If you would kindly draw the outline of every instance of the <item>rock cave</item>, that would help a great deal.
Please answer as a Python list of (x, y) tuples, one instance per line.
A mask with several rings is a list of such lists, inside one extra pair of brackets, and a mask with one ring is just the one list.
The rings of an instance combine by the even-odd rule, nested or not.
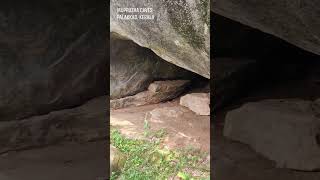
[[(210, 48), (210, 9), (208, 1), (193, 0), (189, 1), (151, 1), (143, 0), (134, 2), (134, 7), (146, 7), (153, 8), (155, 19), (151, 21), (118, 20), (116, 8), (132, 6), (126, 0), (112, 0), (111, 4), (110, 31), (110, 119), (111, 129), (118, 131), (127, 138), (146, 140), (146, 131), (156, 132), (165, 131), (167, 135), (161, 141), (161, 146), (171, 150), (183, 149), (187, 147), (203, 151), (208, 154), (204, 158), (203, 163), (207, 168), (210, 164)], [(111, 142), (111, 171), (115, 173), (119, 166), (119, 162), (116, 155), (119, 150)], [(125, 179), (126, 169), (122, 170), (118, 175)], [(199, 172), (190, 172), (190, 174), (199, 174)], [(204, 175), (208, 176), (209, 170)]]
[[(151, 127), (147, 130), (156, 132), (161, 130), (165, 131), (167, 135), (163, 145), (171, 149), (183, 148), (189, 146), (206, 152), (210, 152), (210, 84), (208, 79), (200, 75), (175, 65), (164, 60), (149, 49), (140, 46), (131, 40), (119, 38), (119, 34), (111, 33), (110, 66), (110, 119), (111, 129), (117, 129), (126, 137), (133, 139), (145, 139), (145, 122)], [(120, 158), (118, 150), (114, 147), (110, 145), (111, 153), (111, 172), (120, 166), (116, 158)]]
[(317, 22), (311, 23), (312, 19), (319, 16), (316, 6), (310, 7), (316, 2), (311, 0), (301, 4), (287, 4), (283, 1), (274, 2), (250, 1), (246, 4), (230, 0), (231, 1), (216, 1), (211, 4), (211, 20), (214, 25), (211, 30), (213, 44), (212, 45), (214, 81), (213, 96), (214, 113), (212, 134), (213, 172), (214, 179), (242, 180), (247, 179), (264, 180), (273, 179), (277, 180), (288, 179), (319, 179), (319, 155), (320, 151), (319, 140), (319, 109), (320, 87), (319, 83), (320, 71), (319, 42), (316, 38), (319, 33)]

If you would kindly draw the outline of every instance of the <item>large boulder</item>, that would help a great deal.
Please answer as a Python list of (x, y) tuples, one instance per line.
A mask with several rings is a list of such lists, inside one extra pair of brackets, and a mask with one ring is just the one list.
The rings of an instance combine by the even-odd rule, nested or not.
[(155, 54), (149, 49), (141, 47), (132, 41), (130, 40), (124, 40), (118, 37), (116, 33), (111, 33), (111, 42), (112, 46), (110, 50), (110, 95), (111, 99), (122, 98), (126, 96), (130, 96), (145, 90), (148, 88), (149, 84), (155, 80), (164, 79), (191, 79), (198, 76), (197, 74), (193, 73), (168, 62), (163, 60)]
[(106, 94), (107, 70), (106, 39), (104, 11), (100, 11), (98, 1), (81, 1), (77, 2), (60, 0), (45, 2), (38, 1), (36, 7), (33, 3), (27, 2), (21, 2), (17, 3), (13, 6), (10, 2), (6, 3), (6, 1), (0, 3), (0, 45), (1, 49), (0, 56), (0, 121), (7, 121), (21, 119), (36, 115), (45, 114), (55, 110), (69, 108), (80, 105), (88, 100), (98, 96)]
[[(161, 0), (141, 0), (137, 1), (117, 0), (111, 0), (110, 15), (110, 30), (120, 35), (124, 38), (130, 39), (141, 46), (149, 48), (162, 58), (167, 61), (181, 67), (199, 74), (207, 78), (210, 78), (210, 60), (209, 56), (210, 38), (210, 32), (209, 28), (210, 20), (210, 0), (183, 0), (179, 1)], [(154, 19), (150, 20), (144, 20), (140, 19), (136, 20), (130, 20), (118, 19), (116, 15), (146, 15), (154, 15)], [(118, 12), (118, 8), (152, 8), (152, 13), (128, 13)]]
[(156, 81), (150, 84), (147, 91), (144, 91), (132, 96), (128, 96), (123, 98), (118, 99), (110, 100), (110, 107), (113, 109), (118, 109), (127, 107), (140, 106), (150, 104), (154, 104), (174, 99), (175, 98), (181, 94), (186, 90), (190, 84), (190, 81), (186, 80), (169, 80), (165, 81)]
[(197, 114), (198, 115), (210, 115), (210, 94), (208, 93), (192, 93), (185, 95), (180, 98), (180, 105), (186, 107)]
[(317, 0), (292, 1), (282, 0), (248, 0), (244, 1), (234, 0), (214, 0), (211, 4), (212, 11), (218, 14), (242, 23), (278, 37), (303, 49), (314, 53), (320, 55), (320, 20), (319, 22), (320, 14), (320, 6)]
[(224, 128), (224, 135), (230, 139), (250, 145), (254, 150), (260, 153), (269, 159), (274, 161), (278, 167), (307, 171), (320, 170), (320, 121), (319, 114), (320, 110), (319, 101), (315, 102), (295, 99), (282, 99), (280, 100), (264, 100), (264, 101), (248, 103), (237, 109), (231, 111), (227, 113)]

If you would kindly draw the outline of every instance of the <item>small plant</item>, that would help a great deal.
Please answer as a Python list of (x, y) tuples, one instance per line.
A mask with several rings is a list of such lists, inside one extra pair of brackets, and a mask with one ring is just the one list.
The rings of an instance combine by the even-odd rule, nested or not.
[(189, 174), (181, 172), (180, 171), (177, 175), (177, 177), (181, 178), (183, 180), (193, 180), (193, 178), (191, 178), (191, 176)]
[[(208, 167), (200, 168), (204, 156), (198, 151), (192, 150), (190, 149), (174, 151), (166, 148), (160, 148), (161, 140), (166, 134), (166, 130), (160, 130), (149, 134), (152, 139), (140, 140), (127, 138), (121, 135), (118, 130), (111, 130), (111, 144), (121, 151), (126, 154), (127, 158), (125, 164), (120, 173), (112, 173), (110, 180), (120, 179), (131, 180), (147, 180), (151, 179), (160, 180), (171, 179), (178, 176), (181, 179), (189, 180), (204, 179), (208, 178), (210, 171)], [(201, 177), (194, 177), (191, 172), (194, 171), (200, 171)], [(150, 126), (145, 121), (145, 130), (150, 130)]]
[(144, 136), (147, 137), (150, 135), (150, 127), (149, 123), (145, 117), (144, 122)]

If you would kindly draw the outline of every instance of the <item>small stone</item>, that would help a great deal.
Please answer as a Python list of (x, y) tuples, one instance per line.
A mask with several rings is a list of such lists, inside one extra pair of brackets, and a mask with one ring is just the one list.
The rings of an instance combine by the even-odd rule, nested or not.
[(114, 146), (110, 145), (110, 172), (114, 172), (121, 171), (121, 169), (122, 169), (124, 165), (126, 160), (126, 156), (116, 148)]
[(210, 115), (210, 94), (208, 93), (190, 93), (192, 94), (188, 94), (180, 98), (180, 105), (184, 106), (188, 108), (192, 111), (196, 113), (198, 115)]

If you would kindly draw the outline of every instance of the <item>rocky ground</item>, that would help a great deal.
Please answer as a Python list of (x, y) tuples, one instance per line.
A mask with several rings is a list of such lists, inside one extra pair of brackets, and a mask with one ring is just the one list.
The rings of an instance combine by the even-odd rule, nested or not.
[(211, 151), (210, 150), (210, 116), (202, 116), (198, 115), (187, 108), (180, 105), (178, 100), (173, 100), (173, 101), (155, 104), (136, 107), (131, 107), (114, 110), (111, 110), (110, 117), (110, 125), (118, 129), (124, 134), (129, 137), (136, 138), (143, 138), (144, 132), (145, 120), (149, 123), (150, 129), (156, 131), (162, 129), (164, 129), (168, 134), (165, 144), (170, 148), (177, 148), (190, 146), (192, 147), (199, 148), (207, 152)]
[(95, 179), (100, 180), (107, 176), (107, 157), (106, 153), (107, 145), (103, 140), (107, 137), (106, 126), (106, 102), (107, 96), (95, 98), (80, 106), (74, 108), (55, 111), (45, 115), (35, 116), (24, 120), (8, 122), (1, 122), (1, 126), (0, 131), (2, 135), (0, 158), (0, 180), (16, 180), (20, 179), (33, 180), (44, 180), (42, 179), (54, 180), (59, 179), (64, 180), (75, 179), (84, 180)]
[[(200, 152), (206, 154), (205, 157), (202, 157), (204, 162), (199, 163), (208, 168), (210, 164), (210, 159), (208, 155), (210, 151), (210, 95), (208, 92), (208, 87), (194, 88), (190, 91), (190, 81), (182, 80), (167, 80), (163, 81), (156, 81), (150, 84), (148, 89), (135, 95), (117, 99), (111, 99), (110, 104), (111, 109), (110, 116), (110, 121), (111, 129), (120, 132), (121, 136), (131, 139), (145, 140), (145, 142), (155, 142), (160, 140), (159, 149), (167, 149), (181, 153), (188, 149), (192, 149)], [(111, 146), (111, 166), (112, 170), (121, 168), (124, 155), (119, 155), (120, 151)], [(187, 173), (193, 176), (199, 176), (205, 172), (188, 166), (188, 169), (184, 169)], [(117, 142), (119, 149), (123, 146), (124, 141)], [(188, 157), (195, 155), (191, 152), (181, 156)], [(127, 171), (123, 170), (119, 175), (126, 176)], [(165, 176), (178, 176), (174, 173), (169, 173)], [(135, 170), (140, 176), (142, 178), (140, 170)], [(141, 156), (138, 153), (134, 158), (135, 159)], [(154, 163), (147, 166), (150, 167), (154, 166)], [(150, 145), (151, 151), (155, 151)], [(176, 159), (171, 162), (176, 161), (181, 161)], [(140, 147), (132, 147), (132, 149)], [(149, 157), (142, 157), (148, 159)], [(128, 160), (130, 163), (132, 160)], [(157, 168), (163, 168), (162, 166)]]
[(73, 179), (80, 180), (104, 180), (107, 176), (106, 171), (107, 167), (106, 160), (106, 152), (107, 144), (101, 140), (97, 142), (93, 142), (81, 144), (77, 143), (65, 143), (43, 148), (20, 151), (13, 151), (0, 155), (0, 180), (20, 180), (22, 179), (27, 180), (58, 180), (56, 179), (67, 180)]

